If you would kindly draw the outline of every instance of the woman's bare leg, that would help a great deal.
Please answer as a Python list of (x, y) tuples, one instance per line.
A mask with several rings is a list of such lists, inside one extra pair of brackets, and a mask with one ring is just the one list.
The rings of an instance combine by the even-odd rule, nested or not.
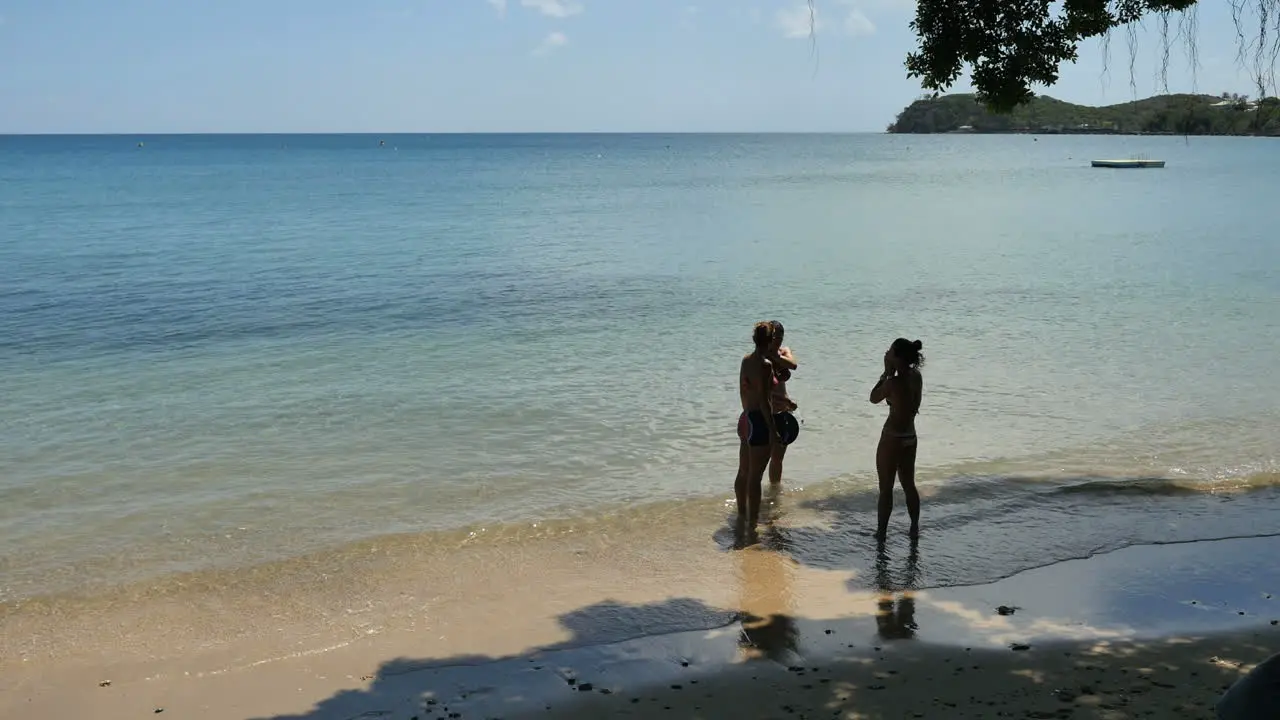
[(877, 531), (875, 537), (883, 541), (887, 534), (887, 527), (893, 507), (893, 491), (894, 479), (897, 466), (895, 439), (887, 436), (882, 436), (877, 448), (876, 461), (877, 472), (879, 481), (878, 514)]
[(749, 469), (746, 483), (749, 509), (747, 515), (748, 523), (752, 526), (757, 525), (761, 506), (763, 478), (770, 455), (770, 445), (748, 447), (749, 463)]
[(741, 441), (740, 446), (738, 467), (734, 487), (739, 518), (745, 518), (747, 511), (747, 479), (749, 468), (749, 459), (748, 446), (745, 441)]
[(914, 482), (914, 475), (917, 452), (917, 444), (914, 440), (910, 445), (901, 447), (898, 453), (898, 478), (902, 485), (911, 522), (910, 536), (915, 537), (919, 534), (920, 498)]
[(782, 480), (782, 470), (783, 460), (788, 446), (780, 443), (774, 445), (770, 456), (768, 469), (770, 482), (773, 484), (780, 484)]

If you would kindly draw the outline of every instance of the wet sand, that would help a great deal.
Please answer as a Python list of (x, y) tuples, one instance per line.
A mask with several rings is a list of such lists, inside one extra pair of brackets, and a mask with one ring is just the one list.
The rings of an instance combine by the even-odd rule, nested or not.
[[(1280, 570), (1256, 559), (1275, 557), (1280, 539), (1265, 537), (1134, 548), (1031, 570), (991, 584), (929, 590), (910, 588), (913, 551), (903, 540), (878, 557), (876, 591), (852, 587), (849, 573), (808, 567), (766, 543), (714, 554), (717, 565), (691, 551), (682, 562), (665, 556), (666, 573), (635, 580), (633, 559), (560, 546), (555, 553), (531, 544), (500, 575), (459, 572), (442, 585), (439, 575), (425, 579), (461, 602), (421, 604), (418, 625), (388, 623), (335, 644), (309, 623), (262, 628), (203, 647), (163, 642), (180, 612), (141, 618), (134, 633), (117, 625), (118, 646), (5, 659), (0, 679), (0, 717), (135, 718), (146, 716), (302, 720), (557, 717), (817, 718), (984, 717), (1212, 717), (1210, 708), (1229, 684), (1280, 646)], [(378, 588), (389, 604), (402, 588)], [(212, 606), (202, 608), (209, 623), (219, 616)]]
[[(1206, 638), (1173, 638), (1143, 642), (1053, 642), (1017, 650), (972, 649), (922, 644), (881, 647), (880, 651), (836, 653), (786, 666), (769, 663), (746, 663), (699, 677), (696, 673), (655, 689), (622, 691), (510, 717), (587, 718), (609, 717), (740, 718), (1102, 718), (1211, 718), (1213, 705), (1228, 686), (1276, 648), (1280, 632), (1261, 630), (1222, 634)], [(421, 717), (448, 717), (448, 713), (427, 713)]]

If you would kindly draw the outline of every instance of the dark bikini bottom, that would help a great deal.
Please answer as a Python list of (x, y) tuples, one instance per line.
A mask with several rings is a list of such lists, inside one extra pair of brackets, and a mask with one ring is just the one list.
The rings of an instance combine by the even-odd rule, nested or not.
[[(758, 410), (741, 413), (738, 424), (738, 435), (741, 441), (746, 442), (749, 446), (758, 447), (769, 444), (769, 429), (762, 412)], [(788, 412), (774, 413), (774, 422), (777, 427), (784, 445), (789, 445), (798, 437), (800, 426), (793, 414)]]

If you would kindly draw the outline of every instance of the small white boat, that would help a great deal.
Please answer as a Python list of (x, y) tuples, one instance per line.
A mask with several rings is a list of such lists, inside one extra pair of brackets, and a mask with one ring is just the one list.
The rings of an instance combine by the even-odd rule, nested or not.
[(1166, 162), (1162, 160), (1134, 159), (1115, 159), (1113, 160), (1095, 160), (1091, 161), (1092, 167), (1131, 169), (1132, 168), (1163, 168)]

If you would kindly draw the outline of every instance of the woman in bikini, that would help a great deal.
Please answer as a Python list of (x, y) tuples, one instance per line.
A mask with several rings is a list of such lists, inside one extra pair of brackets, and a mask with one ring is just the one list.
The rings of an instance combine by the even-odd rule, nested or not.
[(893, 490), (895, 475), (902, 485), (911, 522), (910, 533), (913, 538), (919, 534), (920, 498), (914, 482), (914, 474), (917, 451), (917, 437), (914, 422), (922, 400), (923, 379), (919, 369), (923, 364), (922, 342), (897, 338), (884, 356), (884, 372), (870, 394), (870, 402), (877, 404), (883, 400), (889, 405), (889, 414), (883, 428), (877, 451), (876, 461), (879, 484), (877, 539), (884, 541), (893, 504)]
[[(777, 381), (772, 392), (772, 406), (775, 413), (784, 414), (792, 413), (799, 407), (788, 395), (785, 384), (790, 378), (791, 372), (799, 367), (790, 349), (782, 345), (784, 338), (784, 327), (780, 321), (770, 321), (774, 334), (769, 360), (773, 365)], [(788, 445), (778, 442), (772, 448), (768, 468), (770, 483), (775, 485), (781, 483), (783, 461)]]
[(738, 471), (735, 481), (735, 491), (739, 518), (745, 520), (753, 527), (758, 521), (762, 492), (762, 479), (774, 444), (781, 444), (774, 418), (772, 403), (773, 386), (776, 381), (773, 365), (769, 358), (773, 349), (773, 326), (768, 322), (759, 322), (753, 328), (754, 350), (741, 360), (739, 382), (742, 411), (738, 424), (740, 451)]

